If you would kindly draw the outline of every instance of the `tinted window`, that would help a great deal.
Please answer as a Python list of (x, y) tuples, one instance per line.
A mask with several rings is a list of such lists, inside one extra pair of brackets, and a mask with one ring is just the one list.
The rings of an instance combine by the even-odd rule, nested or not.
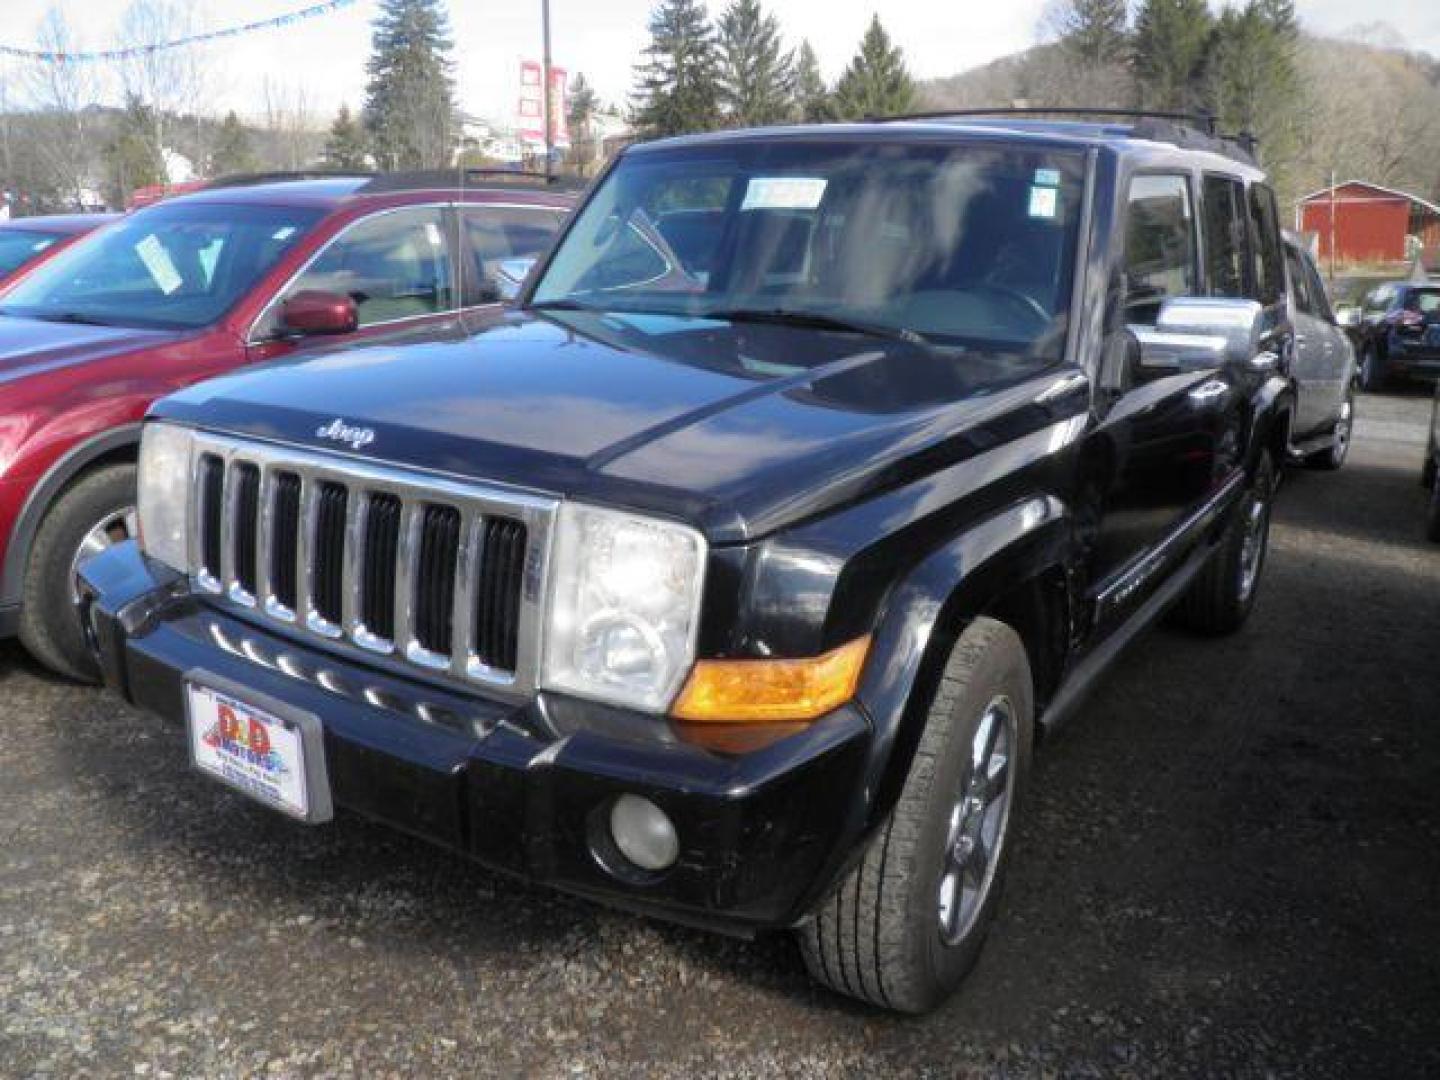
[(13, 229), (0, 231), (0, 276), (5, 276), (42, 254), (62, 238), (64, 234), (28, 230)]
[(322, 214), (315, 209), (235, 204), (173, 202), (134, 212), (95, 236), (68, 249), (35, 270), (7, 295), (0, 311), (32, 317), (116, 325), (191, 328), (211, 324), (248, 292), (285, 252), (291, 249)]
[(1268, 305), (1284, 300), (1285, 283), (1279, 226), (1273, 193), (1265, 185), (1255, 184), (1250, 187), (1249, 200), (1252, 232), (1254, 239), (1254, 276), (1257, 289), (1256, 298)]
[(1405, 306), (1407, 310), (1416, 311), (1426, 315), (1430, 315), (1440, 312), (1440, 290), (1434, 289), (1412, 289), (1407, 296)]
[(1209, 296), (1242, 298), (1247, 296), (1246, 273), (1246, 223), (1243, 199), (1243, 184), (1237, 180), (1220, 176), (1205, 176), (1203, 184), (1203, 222), (1207, 280)]
[(1301, 259), (1309, 286), (1309, 290), (1315, 313), (1317, 317), (1333, 322), (1333, 314), (1329, 294), (1319, 274), (1312, 256), (1305, 254)]
[(1318, 312), (1304, 260), (1299, 251), (1287, 244), (1285, 250), (1287, 266), (1292, 292), (1297, 310), (1305, 314), (1316, 315)]
[(691, 151), (651, 151), (627, 155), (593, 194), (535, 289), (532, 301), (603, 310), (698, 316), (744, 314), (825, 315), (923, 335), (932, 345), (958, 345), (970, 354), (988, 352), (1057, 360), (1064, 347), (1086, 165), (1080, 155), (959, 145), (913, 145), (770, 141)]
[(498, 285), (502, 280), (517, 285), (528, 271), (530, 262), (539, 257), (548, 247), (562, 221), (562, 213), (553, 210), (503, 207), (475, 207), (461, 210), (462, 234), (469, 257), (464, 305), (490, 302), (510, 293)]
[[(281, 295), (280, 301), (301, 290), (318, 290), (350, 296), (356, 302), (359, 325), (363, 326), (424, 316), (455, 309), (443, 210), (438, 207), (423, 207), (378, 213), (355, 224), (340, 234)], [(278, 304), (271, 309), (258, 333), (263, 337), (278, 327)]]
[(1189, 185), (1185, 177), (1165, 175), (1140, 175), (1132, 179), (1128, 195), (1124, 275), (1125, 321), (1129, 323), (1154, 325), (1165, 299), (1196, 295), (1196, 240)]

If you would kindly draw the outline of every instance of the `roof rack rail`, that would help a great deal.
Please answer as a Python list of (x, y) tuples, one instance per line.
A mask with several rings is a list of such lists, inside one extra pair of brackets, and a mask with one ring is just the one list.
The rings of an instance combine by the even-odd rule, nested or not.
[(867, 121), (879, 123), (911, 120), (978, 119), (1014, 117), (1078, 119), (1095, 118), (1139, 121), (1132, 127), (1136, 137), (1173, 142), (1188, 149), (1204, 149), (1227, 156), (1250, 165), (1258, 165), (1255, 155), (1260, 142), (1254, 133), (1247, 131), (1231, 134), (1221, 133), (1218, 116), (1207, 112), (1195, 113), (1110, 107), (1047, 106), (1011, 106), (1007, 107), (951, 109), (876, 117), (866, 117)]
[(1194, 113), (1175, 111), (1135, 109), (1114, 107), (1036, 106), (1001, 106), (1003, 107), (949, 109), (924, 112), (867, 117), (867, 121), (874, 122), (975, 117), (1031, 116), (1043, 118), (1047, 116), (1080, 118), (1091, 117), (1162, 120), (1193, 125), (1213, 137), (1219, 137), (1218, 119), (1215, 115), (1204, 112)]
[(495, 167), (458, 166), (454, 168), (382, 173), (373, 175), (361, 190), (367, 194), (423, 188), (461, 188), (473, 186), (493, 186), (509, 182), (550, 187), (562, 190), (576, 190), (583, 186), (585, 181), (538, 171)]
[(377, 175), (373, 172), (366, 170), (288, 170), (231, 174), (215, 178), (205, 183), (206, 189), (239, 187), (282, 182), (327, 179), (361, 179)]

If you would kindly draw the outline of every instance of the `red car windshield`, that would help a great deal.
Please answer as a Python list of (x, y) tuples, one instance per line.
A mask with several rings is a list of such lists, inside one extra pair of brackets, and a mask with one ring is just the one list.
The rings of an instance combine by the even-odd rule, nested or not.
[(213, 323), (253, 287), (270, 268), (307, 233), (324, 214), (321, 210), (302, 207), (176, 202), (136, 212), (111, 227), (77, 243), (28, 275), (0, 302), (0, 315), (92, 324), (165, 329), (194, 329)]

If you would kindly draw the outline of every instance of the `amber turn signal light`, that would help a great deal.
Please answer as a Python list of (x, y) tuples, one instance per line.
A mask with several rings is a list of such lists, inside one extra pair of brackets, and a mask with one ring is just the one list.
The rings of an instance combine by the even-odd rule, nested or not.
[(716, 661), (698, 660), (672, 710), (672, 717), (681, 721), (715, 723), (794, 721), (811, 721), (853, 698), (871, 641), (867, 635), (817, 657), (800, 659)]

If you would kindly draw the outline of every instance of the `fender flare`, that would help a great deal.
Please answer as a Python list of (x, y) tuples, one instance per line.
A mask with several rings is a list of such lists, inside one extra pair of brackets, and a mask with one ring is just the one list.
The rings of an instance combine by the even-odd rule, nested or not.
[(17, 519), (5, 550), (3, 572), (0, 576), (0, 606), (19, 605), (31, 546), (47, 511), (64, 488), (96, 462), (120, 450), (139, 445), (142, 423), (135, 422), (110, 429), (72, 446), (33, 485)]
[(1072, 531), (1068, 508), (1051, 495), (1030, 498), (995, 514), (929, 554), (893, 589), (874, 633), (872, 659), (857, 695), (871, 722), (873, 731), (863, 790), (868, 794), (867, 829), (884, 820), (898, 798), (919, 741), (924, 717), (953, 644), (969, 620), (1018, 581), (1027, 581), (1063, 566), (1063, 552)]
[[(1287, 447), (1292, 434), (1297, 404), (1297, 389), (1292, 379), (1273, 375), (1262, 385), (1253, 397), (1245, 460), (1247, 476), (1252, 476), (1258, 464), (1260, 451), (1271, 446), (1271, 438), (1276, 423), (1285, 425), (1284, 436)], [(1274, 464), (1277, 469), (1282, 468), (1285, 463), (1283, 455)]]

